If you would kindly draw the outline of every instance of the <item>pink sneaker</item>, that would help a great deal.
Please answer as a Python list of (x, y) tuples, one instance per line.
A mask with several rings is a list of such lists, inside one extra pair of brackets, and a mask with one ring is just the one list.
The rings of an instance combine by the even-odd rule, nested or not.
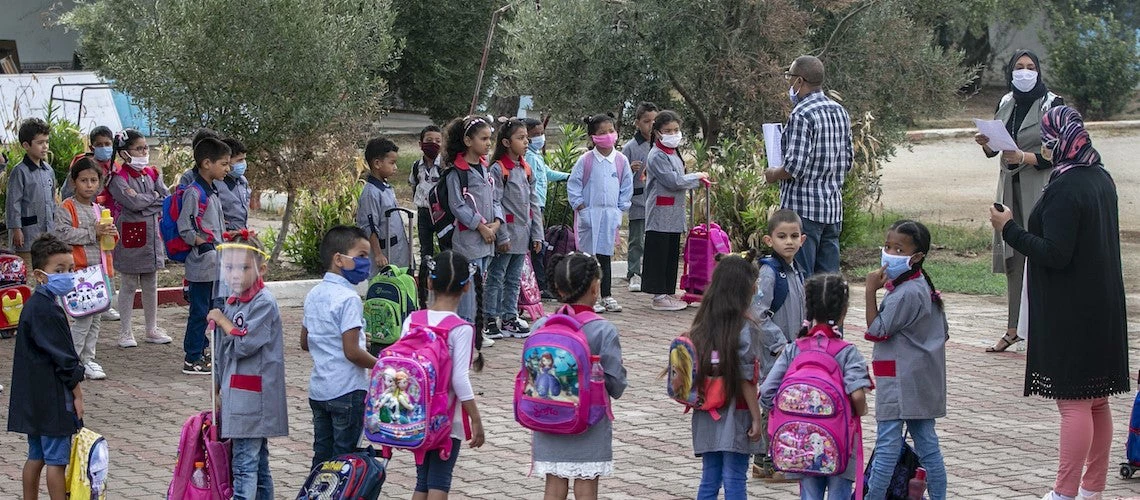
[(172, 338), (169, 336), (161, 329), (156, 328), (156, 331), (148, 332), (145, 338), (146, 343), (159, 344), (167, 344), (172, 342)]

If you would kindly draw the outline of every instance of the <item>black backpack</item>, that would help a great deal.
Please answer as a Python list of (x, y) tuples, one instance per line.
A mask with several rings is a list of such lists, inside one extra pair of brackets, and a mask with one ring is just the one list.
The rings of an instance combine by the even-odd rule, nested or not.
[(773, 269), (776, 279), (774, 283), (773, 298), (769, 308), (766, 312), (767, 316), (771, 317), (782, 308), (789, 292), (788, 277), (784, 264), (775, 256), (771, 256), (760, 260), (761, 266), (767, 266)]
[(455, 217), (450, 208), (449, 191), (447, 185), (447, 180), (450, 175), (459, 175), (461, 192), (466, 195), (468, 187), (470, 171), (451, 166), (441, 173), (439, 180), (428, 195), (428, 199), (432, 228), (438, 239), (441, 250), (448, 250), (452, 248), (452, 238), (455, 232)]
[(377, 500), (385, 480), (386, 460), (382, 461), (376, 458), (376, 451), (370, 448), (365, 450), (338, 456), (334, 458), (320, 463), (312, 469), (296, 500), (314, 500), (323, 499), (346, 500)]

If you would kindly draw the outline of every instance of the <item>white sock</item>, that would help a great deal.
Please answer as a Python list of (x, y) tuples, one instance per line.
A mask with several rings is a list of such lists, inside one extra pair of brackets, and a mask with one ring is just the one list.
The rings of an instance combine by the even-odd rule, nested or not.
[(1060, 494), (1055, 491), (1052, 492), (1053, 498), (1055, 500), (1075, 500), (1075, 497), (1063, 495)]
[(1079, 496), (1086, 497), (1092, 497), (1096, 495), (1100, 494), (1100, 492), (1094, 492), (1087, 490), (1080, 486), (1079, 491)]
[(665, 294), (657, 294), (659, 295), (655, 295), (653, 299), (656, 300), (664, 300), (665, 296), (666, 297), (668, 296)]

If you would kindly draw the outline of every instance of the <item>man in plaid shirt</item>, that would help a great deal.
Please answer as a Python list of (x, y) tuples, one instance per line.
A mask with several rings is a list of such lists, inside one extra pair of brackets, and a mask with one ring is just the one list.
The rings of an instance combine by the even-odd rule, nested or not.
[(846, 110), (838, 103), (825, 96), (821, 89), (824, 79), (824, 65), (817, 57), (801, 56), (795, 60), (784, 76), (790, 83), (789, 96), (794, 106), (783, 133), (783, 166), (770, 168), (764, 172), (767, 182), (780, 182), (781, 207), (795, 211), (802, 219), (805, 241), (795, 258), (797, 265), (806, 277), (815, 273), (838, 272), (840, 261), (839, 237), (842, 226), (843, 212), (841, 190), (846, 174), (852, 168), (853, 152), (850, 118)]

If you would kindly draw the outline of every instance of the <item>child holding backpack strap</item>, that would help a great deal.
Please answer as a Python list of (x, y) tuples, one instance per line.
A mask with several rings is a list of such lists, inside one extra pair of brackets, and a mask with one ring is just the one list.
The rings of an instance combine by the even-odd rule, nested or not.
[[(935, 419), (946, 416), (946, 367), (945, 346), (949, 332), (941, 297), (923, 267), (924, 260), (931, 247), (931, 234), (922, 223), (901, 219), (889, 228), (882, 251), (881, 268), (870, 273), (866, 282), (866, 318), (868, 326), (865, 337), (874, 343), (872, 368), (878, 384), (875, 416), (878, 428), (875, 459), (871, 466), (868, 499), (884, 499), (902, 446), (904, 422), (914, 442), (914, 448), (928, 474), (928, 489), (931, 500), (946, 499), (947, 476), (935, 429)], [(875, 294), (881, 287), (888, 290), (880, 308)]]
[(723, 484), (725, 500), (747, 499), (746, 480), (750, 456), (758, 452), (763, 431), (761, 413), (757, 397), (758, 362), (751, 347), (751, 324), (746, 320), (758, 273), (757, 268), (747, 260), (737, 255), (729, 255), (719, 260), (689, 333), (695, 352), (696, 386), (703, 399), (716, 399), (722, 396), (725, 403), (721, 408), (708, 410), (694, 408), (691, 424), (694, 454), (702, 459), (702, 476), (697, 495), (698, 500), (715, 500)]
[[(601, 477), (613, 475), (612, 424), (610, 418), (603, 417), (580, 434), (557, 434), (535, 431), (532, 440), (532, 473), (545, 475), (545, 500), (566, 499), (569, 493), (570, 479), (574, 479), (574, 494), (576, 499), (588, 500), (598, 498), (599, 481)], [(620, 398), (627, 386), (626, 369), (622, 363), (622, 353), (618, 332), (615, 325), (594, 315), (594, 306), (600, 294), (602, 271), (596, 259), (588, 254), (575, 252), (567, 255), (555, 255), (548, 270), (548, 281), (563, 303), (568, 304), (576, 317), (592, 316), (593, 320), (587, 322), (580, 327), (589, 344), (591, 354), (600, 358), (606, 392), (610, 398)], [(534, 324), (536, 333), (546, 322), (548, 316)]]
[[(759, 404), (771, 411), (778, 412), (788, 409), (772, 407), (801, 395), (815, 416), (823, 414), (817, 409), (829, 406), (834, 409), (846, 408), (849, 412), (840, 418), (856, 421), (867, 412), (865, 392), (874, 386), (867, 372), (866, 362), (856, 347), (843, 341), (839, 328), (843, 323), (848, 307), (849, 289), (842, 276), (835, 274), (814, 275), (804, 285), (806, 316), (811, 323), (805, 322), (798, 335), (799, 340), (784, 347), (761, 387)], [(788, 469), (793, 460), (782, 460), (779, 455), (786, 450), (797, 450), (802, 443), (804, 452), (812, 452), (816, 458), (807, 468), (815, 470), (841, 470), (838, 464), (828, 462), (832, 456), (846, 455), (848, 459), (840, 474), (806, 475), (788, 473), (786, 477), (800, 481), (800, 498), (804, 500), (821, 500), (825, 499), (851, 499), (853, 484), (860, 476), (859, 471), (862, 443), (860, 434), (855, 434), (844, 449), (827, 450), (822, 434), (812, 434), (806, 443), (785, 442), (779, 425), (790, 420), (788, 429), (800, 424), (791, 412), (782, 420), (776, 412), (770, 416), (776, 429), (768, 428), (777, 465)], [(792, 382), (786, 387), (783, 381), (795, 377), (799, 367), (795, 361), (801, 353), (801, 347), (821, 337), (840, 344), (829, 349), (825, 356), (834, 351), (833, 357), (841, 372), (843, 396), (848, 396), (847, 404), (827, 405), (820, 392), (815, 392), (815, 386), (799, 393)]]

